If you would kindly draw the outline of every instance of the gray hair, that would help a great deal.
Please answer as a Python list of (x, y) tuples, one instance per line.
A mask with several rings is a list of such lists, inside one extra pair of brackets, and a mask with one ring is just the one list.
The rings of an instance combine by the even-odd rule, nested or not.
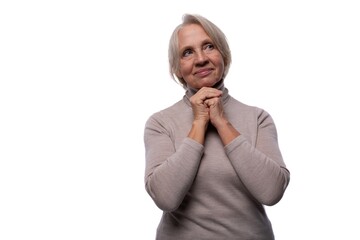
[(191, 24), (196, 24), (200, 25), (209, 36), (215, 46), (220, 52), (223, 58), (224, 62), (224, 72), (222, 78), (225, 78), (229, 70), (231, 62), (231, 52), (225, 34), (213, 23), (207, 19), (199, 15), (189, 14), (184, 14), (182, 19), (182, 23), (175, 28), (170, 38), (169, 45), (168, 53), (169, 63), (169, 69), (171, 77), (176, 81), (181, 84), (183, 88), (186, 88), (186, 84), (185, 80), (177, 75), (180, 69), (180, 53), (178, 48), (179, 44), (178, 34), (182, 27)]

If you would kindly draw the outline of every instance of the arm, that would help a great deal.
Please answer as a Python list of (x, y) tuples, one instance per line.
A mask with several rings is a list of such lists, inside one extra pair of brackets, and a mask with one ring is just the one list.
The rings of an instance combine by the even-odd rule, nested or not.
[(228, 156), (235, 170), (244, 184), (252, 195), (261, 203), (265, 205), (274, 205), (282, 198), (290, 179), (290, 174), (283, 161), (281, 153), (278, 144), (276, 127), (270, 115), (263, 110), (259, 110), (258, 120), (257, 138), (255, 143), (253, 146), (244, 136), (240, 135), (227, 145), (225, 147)]
[(190, 138), (185, 138), (180, 147), (176, 150), (163, 121), (152, 117), (146, 123), (144, 136), (146, 156), (145, 181), (145, 188), (156, 204), (159, 208), (165, 211), (172, 211), (178, 208), (192, 184), (197, 172), (203, 152), (203, 146), (199, 143)]
[(254, 129), (256, 136), (256, 142), (252, 145), (228, 120), (224, 112), (222, 103), (220, 98), (215, 97), (206, 100), (205, 102), (209, 107), (209, 111), (210, 121), (216, 129), (225, 147), (225, 150), (233, 166), (239, 177), (252, 195), (261, 203), (265, 205), (274, 205), (281, 199), (289, 182), (290, 176), (289, 172), (286, 168), (281, 155), (278, 144), (276, 127), (270, 115), (264, 111), (259, 109), (256, 116), (252, 119), (257, 125), (257, 129)]

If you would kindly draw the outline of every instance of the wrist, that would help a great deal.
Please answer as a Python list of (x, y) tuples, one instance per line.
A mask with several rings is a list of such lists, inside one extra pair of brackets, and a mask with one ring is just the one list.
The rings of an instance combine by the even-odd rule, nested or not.
[(207, 121), (199, 120), (194, 120), (192, 124), (192, 126), (188, 135), (188, 137), (193, 139), (201, 144), (204, 144), (206, 129), (207, 129), (208, 123)]
[(226, 119), (224, 118), (219, 118), (217, 119), (216, 119), (212, 121), (211, 122), (214, 127), (218, 129), (219, 128), (227, 127), (228, 126), (232, 124)]

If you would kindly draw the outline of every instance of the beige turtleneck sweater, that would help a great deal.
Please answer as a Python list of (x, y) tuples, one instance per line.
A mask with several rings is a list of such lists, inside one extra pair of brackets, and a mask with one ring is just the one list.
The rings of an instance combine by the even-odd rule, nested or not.
[(285, 165), (278, 145), (276, 128), (272, 118), (267, 112), (259, 108), (246, 105), (228, 95), (228, 91), (222, 84), (219, 88), (223, 91), (222, 99), (226, 116), (235, 128), (239, 131), (240, 135), (227, 145), (223, 146), (216, 129), (208, 125), (204, 146), (186, 136), (192, 126), (193, 114), (189, 99), (196, 91), (188, 89), (183, 99), (171, 106), (150, 116), (145, 127), (144, 137), (146, 156), (145, 182), (147, 191), (158, 207), (163, 210), (163, 215), (158, 227), (156, 239), (161, 240), (179, 240), (224, 239), (228, 240), (239, 239), (269, 240), (274, 239), (272, 227), (264, 209), (264, 205), (274, 205), (281, 199), (290, 180), (290, 174)]

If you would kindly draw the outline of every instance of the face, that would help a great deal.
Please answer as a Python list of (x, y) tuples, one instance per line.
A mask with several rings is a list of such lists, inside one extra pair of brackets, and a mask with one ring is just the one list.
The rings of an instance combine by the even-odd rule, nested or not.
[(188, 86), (197, 89), (204, 87), (212, 87), (222, 78), (224, 71), (224, 60), (218, 49), (215, 48), (213, 42), (200, 25), (195, 24), (191, 24), (183, 27), (178, 33), (180, 56), (180, 69), (178, 76), (184, 79)]

